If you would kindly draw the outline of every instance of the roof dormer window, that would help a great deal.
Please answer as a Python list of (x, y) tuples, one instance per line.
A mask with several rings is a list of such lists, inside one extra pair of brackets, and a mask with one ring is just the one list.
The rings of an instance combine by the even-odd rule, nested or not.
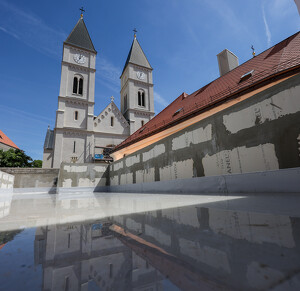
[(253, 74), (254, 70), (252, 70), (248, 72), (241, 76), (239, 83), (243, 82), (244, 81), (249, 79)]
[(183, 109), (184, 108), (180, 108), (172, 115), (174, 116), (180, 113)]

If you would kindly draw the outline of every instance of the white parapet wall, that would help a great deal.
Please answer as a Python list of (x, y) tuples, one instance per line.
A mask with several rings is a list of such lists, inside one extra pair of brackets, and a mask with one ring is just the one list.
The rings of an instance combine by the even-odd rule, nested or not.
[(14, 176), (10, 174), (8, 174), (4, 172), (0, 171), (0, 188), (2, 191), (7, 190), (11, 190), (13, 189), (14, 181)]
[(83, 188), (89, 188), (102, 187), (107, 185), (108, 169), (108, 164), (102, 163), (104, 164), (96, 163), (62, 163), (60, 168), (58, 182), (58, 186), (61, 190), (63, 188), (67, 189), (74, 188), (78, 190), (78, 187)]

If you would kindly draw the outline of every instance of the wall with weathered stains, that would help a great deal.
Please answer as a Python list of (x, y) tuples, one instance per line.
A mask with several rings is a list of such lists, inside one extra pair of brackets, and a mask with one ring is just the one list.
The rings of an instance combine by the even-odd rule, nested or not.
[(4, 172), (0, 171), (0, 189), (11, 189), (13, 188), (14, 180), (14, 176)]
[(31, 168), (0, 168), (0, 170), (6, 173), (10, 174), (14, 176), (14, 188), (39, 188), (44, 187), (51, 188), (55, 188), (57, 181), (59, 169), (53, 169)]
[(110, 165), (110, 186), (120, 185), (189, 178), (248, 173), (300, 167), (300, 76), (297, 75), (259, 93), (254, 96), (186, 128), (168, 137), (119, 160)]
[(107, 182), (108, 170), (108, 164), (86, 163), (79, 164), (79, 163), (73, 164), (75, 163), (62, 163), (60, 168), (58, 182), (58, 187), (66, 188), (75, 187), (89, 187), (102, 186), (106, 186)]

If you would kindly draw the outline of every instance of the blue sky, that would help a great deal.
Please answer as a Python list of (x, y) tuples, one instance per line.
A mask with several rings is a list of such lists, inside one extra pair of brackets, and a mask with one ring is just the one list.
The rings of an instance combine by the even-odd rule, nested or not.
[(120, 77), (133, 37), (133, 27), (138, 29), (137, 37), (154, 71), (155, 112), (159, 112), (183, 92), (191, 93), (215, 79), (219, 76), (216, 54), (226, 48), (238, 55), (240, 64), (251, 58), (251, 47), (253, 43), (257, 54), (263, 51), (298, 31), (300, 27), (299, 16), (295, 2), (291, 0), (254, 0), (250, 1), (230, 0), (116, 0), (106, 1), (92, 0), (88, 1), (78, 0), (49, 1), (43, 0), (0, 0), (0, 50), (1, 54), (0, 81), (0, 129), (6, 134), (22, 149), (34, 159), (42, 159), (43, 145), (48, 124), (54, 128), (60, 81), (62, 48), (63, 42), (76, 24), (80, 16), (79, 8), (83, 5), (86, 11), (84, 17), (86, 24), (95, 47), (98, 52), (95, 95), (95, 115), (99, 114), (110, 101), (111, 94), (115, 97), (115, 103), (119, 106)]

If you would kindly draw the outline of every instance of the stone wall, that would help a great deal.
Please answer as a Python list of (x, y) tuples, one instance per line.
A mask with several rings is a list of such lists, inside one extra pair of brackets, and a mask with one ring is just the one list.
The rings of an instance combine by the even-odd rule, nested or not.
[(56, 187), (59, 169), (51, 169), (31, 168), (0, 168), (0, 171), (2, 171), (9, 174), (14, 175), (15, 179), (14, 180), (14, 188), (41, 188), (45, 187), (49, 188)]
[(60, 169), (58, 183), (58, 187), (66, 188), (75, 187), (87, 187), (106, 186), (108, 181), (107, 176), (108, 178), (108, 164), (101, 163), (81, 163), (83, 164), (78, 163), (74, 164), (75, 163), (62, 163)]
[(0, 171), (0, 189), (11, 189), (13, 188), (14, 180), (14, 176), (4, 172)]
[(132, 184), (180, 179), (260, 172), (300, 167), (299, 147), (300, 139), (300, 76), (297, 75), (259, 93), (237, 104), (186, 128), (151, 145), (121, 159), (110, 165), (110, 186)]

